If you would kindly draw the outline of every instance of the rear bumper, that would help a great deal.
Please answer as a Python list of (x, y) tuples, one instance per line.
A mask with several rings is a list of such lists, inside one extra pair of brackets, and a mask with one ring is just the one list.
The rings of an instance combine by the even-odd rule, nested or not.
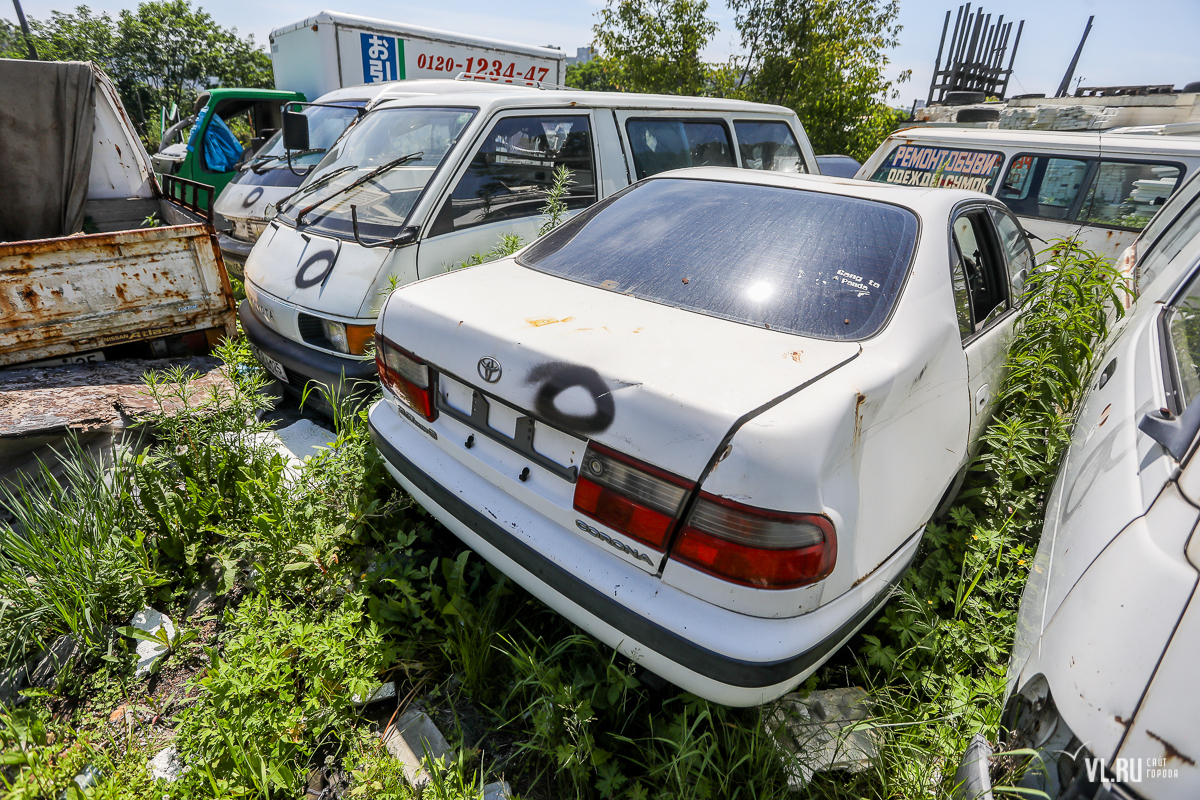
[(850, 592), (801, 617), (771, 619), (742, 615), (692, 597), (564, 532), (557, 525), (468, 469), (439, 447), (432, 437), (400, 417), (385, 401), (376, 403), (370, 411), (370, 433), (390, 472), (415, 499), (465, 543), (546, 604), (611, 647), (683, 689), (728, 706), (750, 706), (769, 701), (789, 691), (824, 662), (884, 604), (915, 553), (921, 536), (915, 534), (883, 565)]
[[(301, 396), (308, 384), (318, 384), (336, 396), (340, 396), (348, 390), (353, 393), (370, 392), (378, 384), (376, 362), (337, 357), (306, 346), (285, 337), (263, 324), (252, 312), (248, 299), (239, 304), (238, 315), (243, 331), (250, 342), (266, 354), (283, 365), (288, 375), (288, 382), (281, 385), (290, 393)], [(332, 410), (324, 407), (318, 392), (310, 392), (309, 400), (328, 413)]]

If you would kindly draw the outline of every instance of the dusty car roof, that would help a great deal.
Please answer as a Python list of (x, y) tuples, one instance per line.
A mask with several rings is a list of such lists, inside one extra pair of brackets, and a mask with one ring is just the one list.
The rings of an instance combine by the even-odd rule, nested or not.
[(1195, 156), (1200, 154), (1200, 138), (1129, 134), (1105, 134), (1101, 132), (1074, 132), (1031, 130), (1012, 130), (928, 127), (906, 129), (892, 133), (888, 140), (901, 140), (907, 143), (951, 143), (962, 146), (993, 146), (1019, 148), (1091, 151), (1101, 150), (1105, 153), (1143, 153), (1150, 151), (1162, 156), (1173, 154)]
[(948, 215), (954, 206), (965, 200), (986, 200), (999, 207), (1000, 202), (983, 193), (960, 189), (903, 186), (827, 176), (744, 169), (732, 167), (699, 167), (659, 173), (648, 180), (654, 180), (668, 177), (718, 181), (774, 186), (815, 191), (888, 203), (905, 207), (922, 216), (933, 218)]
[(494, 106), (591, 107), (706, 110), (715, 112), (776, 113), (792, 116), (794, 112), (786, 107), (735, 100), (617, 92), (601, 92), (572, 89), (543, 89), (518, 85), (503, 85), (480, 81), (431, 79), (404, 81), (378, 97), (376, 105), (382, 105), (392, 98), (403, 99), (420, 94), (422, 103), (436, 102), (436, 95), (452, 95), (446, 99), (446, 105), (461, 104), (462, 94), (470, 94), (473, 102), (487, 108)]

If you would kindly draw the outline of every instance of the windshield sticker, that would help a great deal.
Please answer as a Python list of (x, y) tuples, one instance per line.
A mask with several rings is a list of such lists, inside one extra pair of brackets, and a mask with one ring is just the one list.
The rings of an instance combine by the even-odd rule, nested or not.
[(1000, 153), (950, 149), (921, 146), (902, 146), (893, 150), (872, 176), (872, 181), (900, 185), (940, 188), (958, 188), (990, 193), (1003, 162), (1003, 157)]

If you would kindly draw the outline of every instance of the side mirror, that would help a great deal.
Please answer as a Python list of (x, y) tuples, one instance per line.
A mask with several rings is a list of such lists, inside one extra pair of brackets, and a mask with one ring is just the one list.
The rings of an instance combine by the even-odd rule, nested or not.
[(1159, 444), (1177, 461), (1182, 462), (1188, 451), (1200, 428), (1200, 399), (1187, 406), (1181, 415), (1175, 416), (1165, 409), (1149, 412), (1138, 422), (1138, 428)]
[(284, 110), (283, 115), (283, 141), (285, 149), (301, 151), (310, 149), (308, 118), (305, 114)]

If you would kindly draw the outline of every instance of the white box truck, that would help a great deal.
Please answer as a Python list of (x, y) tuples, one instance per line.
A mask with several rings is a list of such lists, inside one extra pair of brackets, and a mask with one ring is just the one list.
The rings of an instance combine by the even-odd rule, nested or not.
[(305, 20), (273, 30), (269, 37), (275, 85), (304, 93), (305, 97), (316, 98), (338, 88), (387, 81), (421, 78), (452, 78), (462, 73), (499, 83), (524, 85), (561, 84), (565, 76), (566, 53), (555, 48), (530, 46), (342, 13), (324, 11)]

